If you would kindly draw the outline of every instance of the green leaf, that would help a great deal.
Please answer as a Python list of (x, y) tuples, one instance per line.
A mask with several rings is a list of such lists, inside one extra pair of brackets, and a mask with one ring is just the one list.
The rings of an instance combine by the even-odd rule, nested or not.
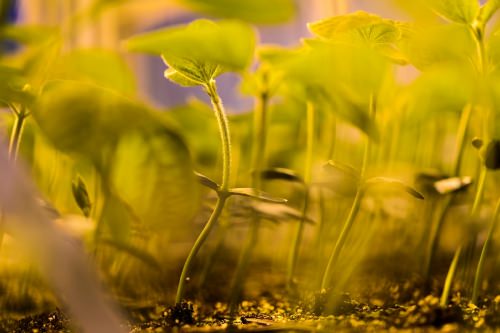
[(40, 25), (6, 25), (0, 29), (0, 39), (5, 39), (15, 41), (27, 45), (44, 43), (50, 39), (56, 37), (58, 32), (57, 28)]
[(200, 173), (196, 172), (194, 172), (195, 175), (198, 180), (199, 183), (215, 191), (218, 191), (219, 189), (219, 184), (218, 184), (214, 181), (208, 177)]
[(482, 6), (481, 6), (478, 18), (481, 22), (486, 23), (487, 23), (498, 10), (500, 7), (500, 0), (489, 0)]
[(234, 195), (248, 197), (263, 201), (275, 203), (286, 203), (288, 200), (281, 198), (274, 197), (262, 191), (251, 188), (233, 188), (228, 191), (229, 196), (230, 195)]
[(388, 187), (396, 189), (405, 191), (406, 192), (417, 199), (422, 200), (425, 198), (419, 191), (397, 179), (390, 178), (384, 177), (374, 177), (365, 181), (363, 185), (365, 191), (366, 190), (373, 187), (380, 186)]
[(171, 67), (164, 71), (164, 77), (169, 80), (181, 86), (185, 87), (189, 87), (201, 85), (203, 84), (203, 82), (196, 80), (194, 80), (185, 75), (182, 74), (178, 71)]
[(459, 23), (472, 24), (478, 13), (480, 8), (478, 0), (426, 0), (431, 8), (439, 15), (453, 22)]
[(85, 184), (79, 175), (72, 183), (72, 192), (76, 203), (83, 213), (85, 217), (89, 217), (92, 206), (86, 185)]
[(334, 40), (348, 35), (352, 38), (359, 38), (367, 42), (375, 44), (389, 44), (394, 43), (401, 38), (401, 32), (396, 22), (391, 20), (385, 19), (373, 14), (368, 13), (361, 11), (354, 13), (332, 17), (308, 24), (309, 30), (314, 34), (322, 38)]
[(355, 180), (359, 181), (360, 177), (360, 174), (358, 170), (357, 170), (353, 167), (347, 164), (337, 161), (329, 160), (327, 164), (324, 165), (324, 169), (331, 173), (339, 173), (343, 176), (351, 177)]
[(303, 216), (302, 212), (294, 208), (287, 205), (274, 203), (264, 202), (252, 202), (251, 206), (262, 218), (266, 218), (271, 220), (280, 221), (293, 219), (294, 220), (300, 220), (304, 218), (304, 221), (310, 223), (315, 223), (314, 219), (308, 216)]
[(33, 99), (33, 96), (29, 90), (23, 89), (27, 86), (28, 81), (20, 70), (13, 68), (5, 66), (0, 65), (0, 102), (7, 103), (21, 103), (25, 105), (29, 105)]
[(238, 21), (226, 20), (215, 22), (202, 19), (193, 22), (188, 25), (177, 26), (159, 30), (133, 37), (127, 41), (128, 50), (157, 54), (161, 54), (167, 65), (193, 81), (204, 83), (225, 71), (241, 71), (248, 67), (252, 61), (256, 41), (254, 30), (248, 25)]
[(75, 80), (97, 84), (102, 87), (111, 89), (120, 92), (129, 96), (135, 94), (136, 88), (136, 84), (134, 74), (120, 55), (114, 51), (102, 49), (77, 49), (65, 54), (58, 60), (58, 64), (52, 78)]
[(236, 2), (233, 0), (179, 0), (183, 3), (195, 10), (210, 15), (228, 18), (234, 18), (239, 19), (253, 23), (280, 23), (292, 19), (296, 11), (296, 6), (294, 0), (240, 0)]

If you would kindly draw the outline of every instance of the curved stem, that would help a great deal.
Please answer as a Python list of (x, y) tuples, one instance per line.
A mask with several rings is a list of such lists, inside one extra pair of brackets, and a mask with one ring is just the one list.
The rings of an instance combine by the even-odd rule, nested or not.
[(500, 200), (498, 200), (496, 206), (493, 216), (491, 225), (486, 239), (483, 245), (480, 257), (477, 266), (475, 274), (471, 303), (477, 304), (477, 301), (483, 279), (484, 271), (484, 267), (485, 259), (490, 247), (494, 232), (496, 230), (500, 213)]
[(216, 224), (224, 207), (227, 197), (229, 187), (231, 172), (231, 143), (229, 125), (222, 102), (218, 94), (215, 80), (211, 79), (204, 87), (207, 94), (210, 98), (215, 114), (218, 123), (221, 141), (223, 166), (222, 164), (222, 182), (219, 189), (216, 205), (207, 223), (196, 240), (184, 264), (179, 281), (175, 302), (179, 303), (183, 300), (186, 278), (192, 263), (199, 250), (208, 237), (211, 231)]
[(305, 190), (301, 221), (298, 222), (293, 239), (291, 248), (288, 259), (288, 264), (286, 284), (288, 291), (292, 290), (294, 274), (295, 274), (296, 266), (299, 254), (300, 246), (303, 236), (304, 224), (309, 204), (309, 199), (310, 191), (308, 187), (311, 182), (312, 174), (313, 157), (315, 140), (315, 128), (316, 124), (315, 115), (315, 108), (312, 102), (308, 101), (306, 104), (306, 122), (307, 126), (306, 131), (306, 154), (304, 170), (304, 176)]
[(209, 95), (215, 114), (218, 124), (222, 146), (222, 159), (223, 163), (222, 172), (222, 182), (219, 189), (223, 192), (226, 192), (229, 188), (232, 159), (231, 152), (231, 143), (229, 125), (222, 102), (217, 92), (216, 83), (214, 79), (211, 79), (208, 84), (205, 85), (205, 92)]
[(216, 205), (208, 221), (204, 227), (202, 231), (196, 240), (184, 264), (179, 281), (175, 302), (176, 304), (180, 303), (183, 299), (186, 279), (191, 266), (194, 259), (199, 251), (199, 250), (206, 240), (211, 231), (215, 225), (225, 205), (226, 197), (221, 195), (217, 200)]

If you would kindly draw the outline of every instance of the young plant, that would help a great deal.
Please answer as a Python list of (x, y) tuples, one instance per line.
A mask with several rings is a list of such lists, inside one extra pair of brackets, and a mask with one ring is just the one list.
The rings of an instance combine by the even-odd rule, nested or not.
[(283, 200), (270, 198), (253, 188), (230, 188), (231, 168), (231, 140), (227, 118), (223, 105), (217, 90), (215, 78), (222, 73), (228, 71), (243, 71), (252, 61), (255, 38), (253, 31), (248, 25), (235, 21), (220, 21), (216, 23), (206, 20), (198, 20), (186, 26), (171, 28), (132, 38), (128, 43), (130, 49), (138, 51), (147, 51), (161, 55), (168, 68), (165, 73), (166, 78), (183, 86), (201, 86), (210, 98), (219, 127), (222, 151), (222, 181), (220, 185), (204, 176), (199, 174), (200, 182), (215, 191), (217, 195), (216, 205), (207, 223), (198, 237), (186, 260), (182, 270), (175, 300), (178, 305), (184, 297), (185, 282), (193, 261), (199, 250), (206, 240), (218, 220), (228, 198), (232, 195), (240, 195), (265, 200), (283, 202)]

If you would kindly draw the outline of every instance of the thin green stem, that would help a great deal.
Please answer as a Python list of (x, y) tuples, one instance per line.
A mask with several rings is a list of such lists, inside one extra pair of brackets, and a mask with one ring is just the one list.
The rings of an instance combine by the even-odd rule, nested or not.
[(231, 143), (228, 119), (227, 118), (222, 102), (218, 94), (215, 80), (211, 79), (208, 84), (205, 85), (205, 92), (209, 95), (215, 114), (218, 124), (222, 146), (222, 159), (223, 163), (222, 172), (222, 182), (219, 189), (223, 192), (228, 191), (229, 187), (232, 160), (231, 149)]
[(490, 248), (493, 235), (496, 230), (499, 218), (500, 212), (500, 200), (498, 200), (494, 212), (491, 225), (486, 239), (483, 245), (480, 257), (477, 266), (475, 274), (471, 303), (476, 304), (478, 299), (479, 294), (483, 280), (484, 272), (484, 267), (486, 256)]
[(471, 218), (475, 218), (479, 212), (482, 201), (483, 196), (485, 187), (487, 172), (487, 168), (484, 166), (482, 166), (479, 178), (477, 184), (475, 195), (470, 214)]
[(216, 205), (208, 221), (204, 227), (202, 231), (196, 240), (185, 262), (180, 276), (175, 302), (177, 304), (183, 300), (186, 280), (193, 261), (202, 246), (208, 237), (211, 231), (216, 224), (219, 217), (224, 207), (227, 198), (224, 196), (220, 196), (217, 200)]
[(11, 134), (9, 144), (9, 156), (11, 160), (15, 161), (17, 158), (19, 150), (23, 132), (26, 119), (28, 115), (24, 107), (21, 107), (19, 111), (15, 112), (15, 118), (14, 123)]
[[(330, 283), (331, 279), (331, 275), (336, 265), (343, 246), (347, 238), (358, 213), (363, 195), (363, 190), (361, 182), (358, 186), (355, 197), (348, 216), (344, 223), (340, 234), (336, 242), (333, 250), (330, 256), (322, 278), (321, 286), (321, 290), (326, 289)], [(365, 176), (371, 151), (371, 143), (370, 138), (367, 138), (360, 171), (360, 179), (363, 180)], [(373, 95), (370, 98), (370, 108), (369, 112), (372, 117), (374, 117), (376, 113), (376, 101)]]
[(309, 186), (311, 182), (313, 162), (313, 153), (314, 153), (316, 117), (314, 104), (309, 100), (306, 104), (306, 154), (304, 170), (304, 180), (305, 186), (303, 207), (301, 220), (297, 224), (293, 239), (291, 248), (288, 259), (288, 265), (286, 282), (287, 290), (291, 291), (293, 287), (293, 282), (300, 249), (300, 245), (302, 241), (304, 225), (308, 207), (309, 205), (309, 199), (310, 193)]
[(357, 191), (353, 202), (348, 216), (344, 224), (339, 237), (336, 242), (333, 250), (330, 256), (322, 279), (321, 286), (321, 290), (326, 290), (330, 283), (331, 279), (331, 275), (335, 266), (340, 255), (341, 250), (344, 244), (351, 229), (353, 223), (356, 217), (359, 210), (361, 201), (363, 196), (362, 189), (359, 187)]
[(229, 188), (231, 169), (231, 143), (229, 125), (222, 102), (218, 94), (215, 80), (211, 79), (204, 87), (207, 94), (210, 98), (215, 114), (218, 123), (221, 141), (222, 155), (222, 181), (218, 193), (216, 205), (207, 223), (196, 240), (184, 264), (179, 281), (175, 302), (180, 303), (183, 299), (186, 279), (193, 261), (201, 247), (205, 242), (214, 226), (216, 225), (225, 205)]
[(459, 260), (460, 260), (462, 250), (462, 246), (459, 246), (455, 252), (454, 256), (450, 265), (446, 278), (444, 287), (440, 299), (440, 306), (445, 308), (448, 304), (449, 297), (451, 290), (454, 278), (456, 274), (457, 269)]
[[(424, 261), (423, 274), (426, 280), (428, 280), (432, 263), (434, 260), (438, 245), (438, 241), (446, 214), (453, 199), (454, 195), (453, 193), (445, 197), (439, 210), (437, 213), (431, 232), (429, 239), (427, 254)], [(463, 109), (460, 117), (456, 140), (456, 150), (457, 154), (452, 167), (452, 176), (460, 176), (461, 168), (467, 141), (466, 141), (468, 129), (471, 117), (472, 109), (471, 105), (467, 104)]]

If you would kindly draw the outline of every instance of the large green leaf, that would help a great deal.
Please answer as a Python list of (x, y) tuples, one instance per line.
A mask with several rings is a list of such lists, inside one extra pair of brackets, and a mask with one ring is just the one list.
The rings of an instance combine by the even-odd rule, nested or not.
[(252, 61), (256, 39), (253, 29), (248, 25), (238, 21), (226, 20), (215, 22), (201, 19), (193, 22), (188, 25), (177, 26), (159, 30), (133, 37), (127, 41), (127, 46), (130, 50), (155, 54), (161, 54), (166, 64), (192, 81), (204, 83), (224, 71), (241, 71), (248, 67)]
[(426, 0), (433, 10), (439, 15), (449, 20), (458, 23), (472, 24), (478, 13), (480, 8), (478, 0)]
[(296, 7), (294, 0), (241, 0), (237, 1), (231, 0), (178, 0), (193, 9), (211, 15), (229, 18), (235, 18), (254, 23), (278, 23), (290, 20), (295, 15)]

